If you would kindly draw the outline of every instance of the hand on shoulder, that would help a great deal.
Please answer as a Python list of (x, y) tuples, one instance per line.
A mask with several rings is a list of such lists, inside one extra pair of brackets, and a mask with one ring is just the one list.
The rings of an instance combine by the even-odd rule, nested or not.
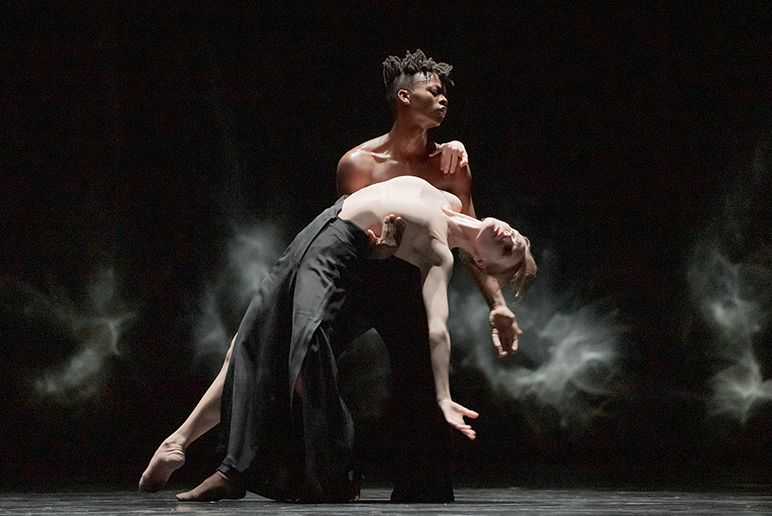
[(435, 144), (436, 148), (428, 157), (433, 157), (439, 155), (441, 156), (440, 168), (444, 174), (454, 174), (457, 170), (462, 169), (468, 165), (468, 154), (462, 142), (456, 140), (440, 144)]

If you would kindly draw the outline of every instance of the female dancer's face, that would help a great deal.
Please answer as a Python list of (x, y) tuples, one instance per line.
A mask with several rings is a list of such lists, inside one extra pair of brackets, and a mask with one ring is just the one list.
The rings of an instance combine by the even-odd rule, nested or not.
[(505, 222), (492, 218), (487, 218), (482, 221), (482, 226), (475, 240), (475, 259), (479, 266), (488, 272), (497, 272), (509, 269), (516, 266), (522, 260), (529, 245), (528, 240)]

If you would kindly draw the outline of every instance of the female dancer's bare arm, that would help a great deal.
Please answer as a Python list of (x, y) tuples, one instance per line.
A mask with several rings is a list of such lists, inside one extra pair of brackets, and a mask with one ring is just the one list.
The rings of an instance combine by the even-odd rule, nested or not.
[(476, 433), (470, 425), (465, 422), (464, 417), (474, 418), (479, 417), (477, 413), (453, 401), (451, 397), (449, 383), (450, 338), (447, 326), (448, 311), (447, 289), (453, 261), (450, 251), (445, 245), (435, 240), (431, 243), (437, 255), (443, 258), (440, 264), (430, 267), (424, 276), (422, 290), (429, 328), (429, 335), (432, 371), (435, 383), (437, 401), (447, 422), (470, 439), (475, 439)]

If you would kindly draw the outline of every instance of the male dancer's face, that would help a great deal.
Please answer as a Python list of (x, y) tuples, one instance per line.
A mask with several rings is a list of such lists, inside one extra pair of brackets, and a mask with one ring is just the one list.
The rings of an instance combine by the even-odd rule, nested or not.
[(424, 75), (420, 74), (415, 76), (413, 85), (410, 91), (410, 111), (431, 122), (431, 127), (435, 127), (440, 125), (446, 116), (448, 101), (446, 95), (446, 91), (442, 83), (436, 74)]

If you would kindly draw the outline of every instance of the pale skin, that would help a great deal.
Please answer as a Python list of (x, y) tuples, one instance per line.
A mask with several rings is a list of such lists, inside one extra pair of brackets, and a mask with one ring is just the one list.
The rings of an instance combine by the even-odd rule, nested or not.
[(221, 401), (224, 383), (236, 337), (234, 336), (225, 358), (224, 364), (216, 377), (194, 409), (182, 425), (159, 446), (142, 476), (139, 485), (139, 490), (147, 492), (156, 492), (163, 488), (173, 471), (183, 466), (185, 462), (185, 451), (189, 445), (220, 422)]
[[(427, 316), (432, 370), (438, 404), (447, 422), (471, 440), (477, 435), (464, 418), (476, 418), (479, 414), (453, 401), (450, 393), (449, 380), (450, 336), (447, 328), (448, 308), (447, 288), (453, 265), (452, 248), (460, 248), (467, 252), (480, 269), (496, 271), (515, 268), (523, 261), (529, 245), (526, 239), (504, 222), (489, 218), (481, 221), (460, 213), (462, 202), (454, 195), (438, 190), (420, 178), (405, 176), (366, 187), (344, 200), (339, 218), (350, 220), (374, 238), (376, 246), (382, 244), (385, 237), (382, 227), (395, 220), (402, 225), (400, 242), (393, 255), (417, 267), (421, 272), (421, 289)], [(156, 482), (167, 479), (169, 474), (184, 463), (185, 441), (199, 437), (204, 430), (204, 420), (213, 426), (220, 418), (212, 414), (212, 407), (219, 407), (225, 373), (225, 367), (182, 427), (161, 445), (143, 478), (142, 489), (146, 490)], [(181, 500), (199, 500), (200, 493), (196, 490), (178, 495)]]
[[(399, 92), (400, 103), (394, 123), (389, 133), (361, 145), (346, 153), (340, 161), (337, 175), (339, 194), (350, 194), (368, 185), (403, 175), (422, 177), (438, 188), (453, 193), (461, 203), (461, 212), (474, 217), (474, 209), (471, 197), (471, 177), (466, 150), (460, 142), (455, 141), (444, 144), (437, 144), (428, 138), (428, 130), (441, 124), (447, 111), (446, 92), (435, 74), (414, 82), (413, 87)], [(233, 346), (232, 342), (220, 372), (185, 422), (159, 446), (140, 481), (139, 488), (143, 491), (154, 492), (160, 490), (173, 472), (185, 463), (185, 451), (190, 444), (220, 422), (220, 410), (223, 385)], [(469, 273), (478, 285), (491, 311), (489, 319), (492, 329), (492, 338), (501, 356), (517, 349), (517, 335), (521, 333), (513, 313), (508, 308), (496, 281), (482, 274), (465, 260)], [(441, 407), (446, 401), (438, 395)], [(463, 431), (461, 425), (453, 425)]]
[(454, 195), (438, 190), (419, 178), (403, 176), (392, 180), (367, 186), (346, 199), (338, 217), (350, 220), (366, 231), (373, 231), (380, 228), (382, 219), (396, 213), (406, 224), (400, 245), (394, 256), (414, 265), (421, 271), (423, 300), (427, 315), (432, 369), (438, 403), (448, 423), (472, 440), (476, 437), (475, 431), (465, 422), (464, 417), (477, 418), (477, 413), (451, 401), (448, 369), (450, 353), (450, 340), (447, 327), (448, 309), (447, 289), (453, 263), (452, 248), (460, 248), (468, 253), (482, 272), (489, 266), (499, 270), (514, 267), (523, 260), (528, 244), (525, 238), (503, 222), (492, 219), (481, 221), (461, 213), (462, 201)]

